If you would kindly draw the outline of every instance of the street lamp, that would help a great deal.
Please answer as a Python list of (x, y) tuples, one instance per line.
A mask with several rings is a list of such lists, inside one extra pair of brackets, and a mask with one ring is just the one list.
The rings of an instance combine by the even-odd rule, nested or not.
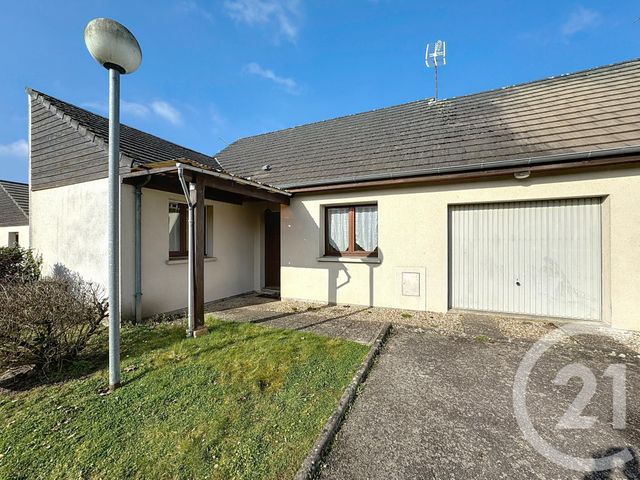
[(120, 330), (119, 243), (119, 214), (120, 194), (119, 161), (120, 125), (119, 119), (120, 89), (120, 74), (132, 73), (139, 67), (142, 57), (140, 46), (129, 30), (116, 21), (105, 18), (95, 18), (88, 23), (84, 31), (84, 41), (92, 57), (109, 71), (109, 122), (108, 159), (109, 167), (108, 227), (109, 325), (109, 387), (112, 391), (120, 385)]

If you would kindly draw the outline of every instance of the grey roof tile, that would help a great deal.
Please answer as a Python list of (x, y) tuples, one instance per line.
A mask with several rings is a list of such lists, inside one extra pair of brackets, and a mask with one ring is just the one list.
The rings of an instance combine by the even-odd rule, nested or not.
[[(144, 164), (149, 163), (186, 158), (217, 169), (222, 169), (214, 157), (192, 150), (123, 124), (121, 128), (121, 140), (120, 145), (121, 153), (130, 159), (139, 161)], [(84, 134), (95, 135), (104, 145), (108, 145), (108, 119), (33, 89), (27, 89), (28, 93), (35, 99), (46, 105), (49, 110), (54, 109), (58, 112), (67, 116), (70, 122), (74, 122), (81, 130), (85, 130)], [(57, 143), (51, 148), (59, 148)]]
[(28, 225), (29, 221), (29, 189), (27, 184), (2, 180), (0, 180), (0, 226), (13, 226)]
[[(241, 139), (228, 146), (216, 156), (222, 167), (236, 174), (283, 188), (311, 184), (333, 183), (343, 177), (351, 179), (366, 178), (374, 174), (398, 174), (445, 166), (463, 167), (485, 162), (504, 160), (516, 161), (528, 157), (640, 145), (639, 115), (640, 99), (640, 59), (471, 95), (434, 102), (428, 99), (309, 124)], [(266, 164), (272, 165), (268, 172), (261, 169)]]

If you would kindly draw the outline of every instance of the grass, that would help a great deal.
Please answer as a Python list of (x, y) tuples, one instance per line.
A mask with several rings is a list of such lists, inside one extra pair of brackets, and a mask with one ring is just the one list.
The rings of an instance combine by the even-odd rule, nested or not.
[[(103, 392), (108, 378), (103, 362), (95, 369), (87, 358), (74, 365), (70, 372), (95, 371), (89, 374), (51, 385), (39, 386), (15, 395), (0, 395), (0, 479), (63, 478), (174, 479), (291, 478), (308, 452), (368, 349), (362, 345), (300, 332), (280, 330), (251, 324), (225, 323), (209, 318), (210, 334), (194, 340), (184, 340), (184, 327), (176, 324), (153, 327), (131, 327), (122, 330), (123, 387), (108, 395)], [(107, 343), (103, 335), (100, 345)]]

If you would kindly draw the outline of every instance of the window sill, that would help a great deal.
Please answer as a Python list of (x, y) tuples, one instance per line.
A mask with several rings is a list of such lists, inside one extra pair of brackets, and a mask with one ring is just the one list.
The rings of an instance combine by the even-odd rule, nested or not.
[[(168, 265), (183, 264), (187, 264), (188, 263), (188, 259), (189, 258), (186, 257), (182, 258), (174, 258), (165, 260), (165, 263)], [(205, 257), (203, 262), (210, 262), (217, 261), (217, 257)]]
[(378, 257), (369, 257), (347, 256), (323, 256), (317, 258), (317, 262), (323, 262), (346, 263), (358, 263), (375, 264), (379, 264), (383, 261)]

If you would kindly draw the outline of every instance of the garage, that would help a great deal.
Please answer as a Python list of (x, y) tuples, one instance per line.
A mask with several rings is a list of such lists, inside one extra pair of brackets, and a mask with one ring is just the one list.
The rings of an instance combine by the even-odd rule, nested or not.
[(602, 237), (601, 198), (575, 198), (569, 199), (481, 204), (455, 205), (449, 206), (449, 307), (455, 309), (484, 311), (591, 320), (600, 320), (602, 308)]

